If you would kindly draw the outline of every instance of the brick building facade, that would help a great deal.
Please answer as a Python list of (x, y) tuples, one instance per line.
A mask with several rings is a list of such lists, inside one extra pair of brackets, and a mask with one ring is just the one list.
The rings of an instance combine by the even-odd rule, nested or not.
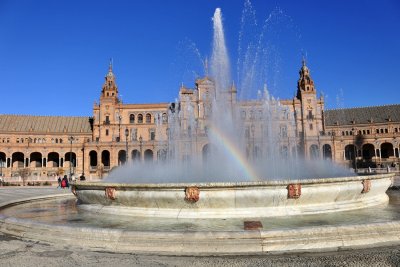
[[(23, 170), (28, 170), (32, 177), (45, 180), (60, 174), (74, 173), (78, 176), (82, 174), (89, 178), (102, 177), (114, 167), (125, 163), (126, 159), (133, 161), (156, 161), (165, 159), (165, 152), (168, 145), (169, 113), (177, 104), (184, 111), (190, 106), (195, 107), (193, 113), (196, 119), (195, 127), (189, 124), (188, 118), (183, 114), (180, 123), (183, 129), (182, 138), (189, 133), (197, 137), (195, 146), (188, 154), (182, 153), (182, 157), (189, 158), (194, 154), (201, 156), (208, 144), (207, 133), (207, 124), (210, 97), (213, 93), (215, 83), (208, 77), (196, 80), (194, 89), (190, 89), (182, 86), (179, 91), (179, 103), (133, 104), (123, 104), (120, 100), (114, 73), (110, 64), (100, 96), (99, 103), (94, 103), (92, 116), (84, 117), (35, 116), (11, 115), (0, 115), (0, 173), (6, 177), (20, 177)], [(322, 158), (334, 161), (345, 166), (361, 168), (385, 166), (393, 166), (399, 162), (400, 130), (400, 105), (393, 105), (329, 110), (325, 110), (323, 97), (317, 97), (316, 89), (308, 68), (303, 60), (297, 85), (297, 95), (291, 100), (280, 100), (280, 104), (286, 107), (293, 119), (293, 125), (282, 124), (281, 133), (285, 135), (282, 147), (287, 153), (300, 153), (308, 158)], [(248, 157), (262, 152), (261, 129), (257, 120), (257, 113), (264, 112), (257, 107), (261, 104), (256, 101), (238, 101), (234, 84), (224, 96), (231, 104), (240, 110), (240, 119), (244, 122), (247, 137), (253, 138), (253, 145), (249, 147)]]

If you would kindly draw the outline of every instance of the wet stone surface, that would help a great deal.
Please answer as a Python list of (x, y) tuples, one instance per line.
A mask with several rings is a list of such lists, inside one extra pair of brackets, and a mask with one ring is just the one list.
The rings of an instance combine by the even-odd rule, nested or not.
[(202, 266), (318, 266), (400, 266), (400, 246), (353, 250), (323, 253), (308, 253), (283, 255), (227, 256), (196, 257), (186, 256), (165, 256), (99, 252), (76, 249), (69, 247), (64, 247), (62, 243), (50, 246), (46, 244), (17, 239), (0, 233), (0, 263), (1, 267), (16, 266), (102, 266), (187, 266), (189, 265), (193, 267)]
[(74, 197), (49, 200), (37, 201), (7, 208), (2, 211), (2, 216), (12, 217), (52, 225), (66, 225), (74, 227), (110, 228), (131, 231), (243, 231), (246, 228), (245, 221), (258, 221), (262, 226), (258, 228), (266, 231), (273, 230), (300, 229), (300, 228), (320, 226), (337, 226), (387, 222), (400, 220), (400, 190), (387, 190), (390, 197), (389, 203), (372, 207), (350, 211), (311, 215), (288, 216), (264, 218), (235, 218), (223, 219), (219, 218), (207, 219), (187, 219), (165, 218), (137, 217), (124, 215), (112, 216), (107, 214), (92, 212), (85, 210), (81, 210)]
[[(12, 236), (4, 234), (0, 232), (0, 266), (102, 266), (190, 266), (194, 267), (201, 266), (400, 266), (400, 246), (382, 247), (353, 250), (347, 250), (323, 253), (299, 253), (283, 255), (225, 256), (198, 257), (184, 256), (172, 256), (140, 255), (129, 253), (119, 253), (99, 252), (79, 249), (65, 246), (61, 240), (56, 244), (49, 244), (16, 238)], [(399, 191), (390, 190), (398, 196), (390, 199), (392, 204), (396, 204), (400, 203)], [(189, 224), (184, 224), (186, 229), (194, 226)], [(319, 220), (318, 224), (326, 223), (326, 220)], [(30, 194), (18, 191), (25, 196)], [(243, 222), (237, 226), (243, 228)], [(6, 194), (12, 195), (12, 191)], [(78, 220), (75, 222), (79, 223), (82, 221)]]

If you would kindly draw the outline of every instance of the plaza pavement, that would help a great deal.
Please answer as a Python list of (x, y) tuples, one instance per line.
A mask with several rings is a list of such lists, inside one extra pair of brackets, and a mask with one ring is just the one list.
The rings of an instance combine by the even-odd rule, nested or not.
[[(22, 239), (0, 233), (0, 266), (90, 266), (189, 266), (193, 267), (200, 266), (400, 266), (400, 246), (363, 249), (324, 253), (307, 253), (283, 255), (231, 256), (198, 257), (182, 256), (162, 256), (114, 253), (87, 251), (61, 244), (51, 245)], [(56, 189), (55, 187), (0, 187), (0, 206), (11, 203), (11, 202), (52, 195), (65, 194), (72, 194), (67, 190)]]

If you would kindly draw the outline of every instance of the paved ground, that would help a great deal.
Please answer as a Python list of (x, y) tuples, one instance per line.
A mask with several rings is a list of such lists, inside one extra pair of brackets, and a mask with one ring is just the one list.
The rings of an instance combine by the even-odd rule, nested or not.
[(395, 176), (393, 183), (393, 187), (397, 188), (398, 190), (400, 187), (400, 176)]
[[(97, 252), (95, 251), (84, 251), (71, 247), (67, 247), (62, 244), (52, 245), (23, 240), (0, 233), (0, 266), (110, 266), (189, 266), (193, 267), (200, 266), (320, 266), (400, 266), (400, 246), (346, 251), (327, 253), (307, 253), (287, 255), (239, 256), (204, 257), (158, 256), (127, 254)], [(66, 193), (68, 191), (52, 188), (48, 188), (40, 187), (36, 188), (24, 187), (18, 187), (12, 188), (4, 187), (0, 189), (0, 204), (20, 199), (24, 199), (33, 196)]]

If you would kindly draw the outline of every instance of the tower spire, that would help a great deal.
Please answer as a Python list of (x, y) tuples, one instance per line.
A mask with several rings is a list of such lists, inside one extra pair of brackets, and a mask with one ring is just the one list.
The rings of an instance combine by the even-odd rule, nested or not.
[(110, 59), (108, 72), (105, 77), (105, 81), (103, 85), (102, 91), (102, 95), (105, 97), (109, 97), (118, 98), (118, 89), (116, 83), (116, 78), (114, 74), (113, 73), (113, 60), (111, 57)]
[(302, 61), (302, 66), (299, 72), (300, 77), (299, 78), (297, 88), (297, 97), (301, 99), (301, 95), (305, 93), (308, 94), (310, 93), (315, 94), (314, 82), (311, 77), (310, 72), (310, 71), (306, 65), (306, 61), (304, 57), (304, 55)]
[(113, 58), (110, 58), (109, 67), (109, 72), (112, 72), (113, 66)]

